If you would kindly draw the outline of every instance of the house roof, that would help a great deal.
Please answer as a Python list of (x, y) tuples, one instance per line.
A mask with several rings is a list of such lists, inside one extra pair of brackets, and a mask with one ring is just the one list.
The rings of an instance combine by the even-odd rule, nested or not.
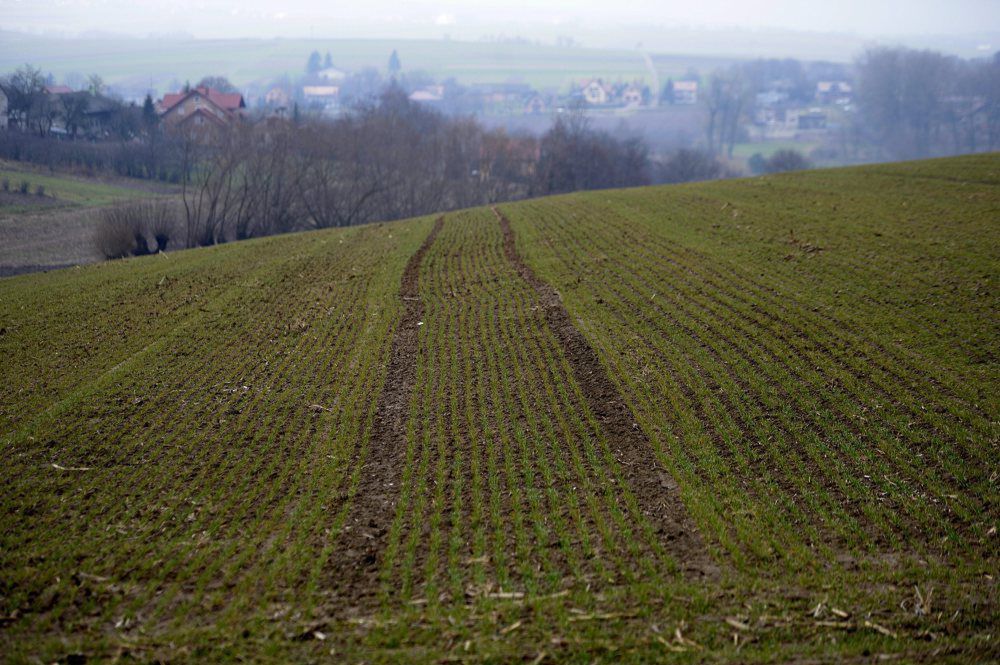
[(338, 81), (343, 79), (347, 76), (345, 72), (335, 67), (331, 67), (320, 70), (317, 74), (318, 77), (331, 81)]
[(691, 92), (697, 92), (698, 88), (698, 81), (673, 81), (673, 90), (676, 92), (680, 91)]
[(212, 113), (203, 108), (199, 108), (179, 122), (180, 125), (190, 124), (196, 122), (196, 118), (203, 118), (207, 120), (212, 124), (222, 126), (226, 125), (224, 121)]
[(819, 81), (817, 84), (817, 91), (821, 93), (826, 93), (834, 91), (835, 88), (842, 93), (849, 93), (853, 90), (849, 83), (841, 81)]
[(609, 93), (612, 91), (612, 87), (601, 79), (593, 79), (586, 81), (582, 84), (581, 89), (586, 89), (595, 86)]
[(65, 95), (63, 100), (83, 100), (82, 110), (84, 114), (97, 114), (108, 113), (114, 110), (116, 106), (116, 101), (102, 95), (94, 95), (87, 91), (75, 91), (70, 93), (59, 93)]
[(164, 96), (161, 105), (164, 114), (190, 96), (198, 94), (207, 99), (212, 103), (229, 113), (246, 107), (243, 97), (240, 93), (224, 93), (211, 88), (197, 87), (187, 92), (169, 93)]
[(339, 87), (335, 86), (303, 86), (303, 95), (307, 97), (335, 97), (339, 95)]
[(423, 89), (412, 92), (409, 96), (410, 101), (432, 102), (442, 101), (443, 96), (436, 91), (429, 89)]
[(69, 86), (63, 85), (45, 85), (45, 91), (50, 94), (60, 95), (75, 92)]

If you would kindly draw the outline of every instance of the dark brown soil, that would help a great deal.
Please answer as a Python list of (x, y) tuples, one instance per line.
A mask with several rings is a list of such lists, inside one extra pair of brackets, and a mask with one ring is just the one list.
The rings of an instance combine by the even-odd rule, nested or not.
[(403, 303), (404, 311), (394, 333), (385, 384), (375, 412), (368, 452), (349, 514), (337, 546), (328, 564), (332, 571), (330, 583), (336, 595), (327, 611), (333, 617), (369, 612), (377, 603), (379, 588), (379, 570), (381, 555), (385, 550), (401, 487), (406, 453), (406, 421), (416, 376), (418, 345), (418, 323), (422, 320), (424, 309), (418, 290), (420, 264), (443, 226), (443, 217), (438, 219), (428, 236), (409, 260), (402, 276), (399, 295)]
[(504, 252), (523, 279), (535, 289), (543, 306), (547, 323), (558, 339), (591, 410), (601, 424), (639, 503), (640, 508), (659, 535), (665, 548), (679, 563), (687, 573), (698, 576), (715, 576), (719, 571), (708, 553), (694, 523), (683, 504), (676, 484), (655, 460), (654, 448), (638, 425), (630, 410), (609, 378), (596, 353), (573, 323), (558, 294), (550, 285), (538, 278), (518, 253), (514, 233), (509, 221), (495, 206), (493, 210), (499, 221), (504, 237)]

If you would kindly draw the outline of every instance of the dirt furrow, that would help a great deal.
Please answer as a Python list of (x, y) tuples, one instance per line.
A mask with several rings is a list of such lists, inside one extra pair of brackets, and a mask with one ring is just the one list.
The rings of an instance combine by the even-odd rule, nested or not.
[(375, 412), (367, 454), (359, 463), (363, 464), (347, 522), (339, 538), (338, 546), (331, 556), (326, 568), (333, 571), (330, 581), (334, 594), (329, 609), (333, 615), (371, 610), (377, 602), (379, 586), (380, 555), (386, 548), (396, 503), (401, 487), (406, 454), (406, 421), (416, 378), (418, 355), (418, 324), (423, 320), (424, 306), (419, 297), (419, 271), (424, 257), (434, 242), (443, 225), (442, 217), (437, 219), (431, 231), (420, 247), (409, 260), (402, 275), (399, 296), (403, 302), (403, 312), (394, 332), (385, 382)]
[(543, 307), (546, 321), (562, 348), (592, 412), (604, 429), (610, 446), (620, 456), (623, 472), (634, 492), (640, 508), (661, 538), (668, 553), (677, 560), (682, 569), (692, 574), (713, 575), (718, 570), (708, 553), (693, 521), (688, 514), (674, 482), (672, 489), (663, 486), (662, 475), (666, 473), (655, 461), (654, 448), (637, 425), (631, 412), (605, 371), (592, 347), (574, 325), (557, 292), (548, 284), (540, 279), (521, 257), (517, 249), (514, 232), (507, 217), (494, 206), (493, 211), (501, 225), (505, 255), (524, 280), (534, 288)]

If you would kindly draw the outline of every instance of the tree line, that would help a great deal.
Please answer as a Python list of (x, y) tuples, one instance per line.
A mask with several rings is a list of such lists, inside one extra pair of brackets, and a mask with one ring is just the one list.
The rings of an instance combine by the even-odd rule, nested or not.
[(867, 50), (852, 66), (829, 63), (804, 63), (794, 60), (761, 60), (737, 64), (715, 71), (709, 78), (701, 99), (706, 112), (705, 143), (709, 153), (732, 157), (735, 144), (747, 140), (745, 127), (753, 121), (760, 93), (779, 88), (790, 104), (801, 106), (810, 104), (817, 80), (846, 80), (854, 83), (854, 101), (835, 131), (844, 158), (860, 161), (913, 158), (1000, 149), (1000, 52), (989, 58), (967, 60), (928, 50), (880, 47)]
[[(501, 129), (486, 129), (471, 118), (452, 118), (411, 101), (399, 87), (390, 85), (380, 96), (336, 118), (304, 117), (298, 121), (276, 118), (235, 122), (225, 126), (151, 127), (137, 147), (152, 170), (167, 169), (176, 173), (181, 192), (179, 204), (173, 206), (171, 239), (177, 246), (200, 246), (299, 230), (335, 227), (418, 216), (436, 212), (562, 192), (649, 184), (652, 167), (647, 147), (639, 139), (619, 139), (590, 127), (581, 112), (559, 117), (543, 136), (513, 135)], [(125, 231), (100, 230), (102, 237), (119, 237), (122, 242), (104, 253), (111, 256), (143, 251), (150, 243), (143, 219), (150, 211), (134, 205), (135, 214), (109, 214), (104, 226), (128, 227)]]

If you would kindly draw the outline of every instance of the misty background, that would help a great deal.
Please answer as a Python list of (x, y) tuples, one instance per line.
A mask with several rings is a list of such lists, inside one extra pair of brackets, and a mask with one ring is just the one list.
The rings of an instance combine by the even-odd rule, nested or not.
[(996, 48), (1000, 23), (1000, 4), (992, 0), (904, 0), (819, 2), (795, 0), (724, 1), (635, 0), (612, 2), (597, 0), (553, 0), (543, 3), (521, 0), (500, 3), (463, 0), (394, 2), (379, 0), (364, 3), (254, 0), (236, 3), (219, 0), (179, 0), (172, 2), (113, 0), (60, 0), (56, 2), (2, 1), (0, 24), (4, 29), (45, 35), (78, 36), (113, 34), (136, 37), (163, 35), (215, 38), (369, 38), (478, 40), (503, 36), (550, 42), (570, 38), (585, 46), (601, 48), (632, 48), (641, 43), (647, 50), (725, 55), (811, 57), (850, 59), (860, 45), (873, 41), (917, 47), (936, 48), (967, 57)]

